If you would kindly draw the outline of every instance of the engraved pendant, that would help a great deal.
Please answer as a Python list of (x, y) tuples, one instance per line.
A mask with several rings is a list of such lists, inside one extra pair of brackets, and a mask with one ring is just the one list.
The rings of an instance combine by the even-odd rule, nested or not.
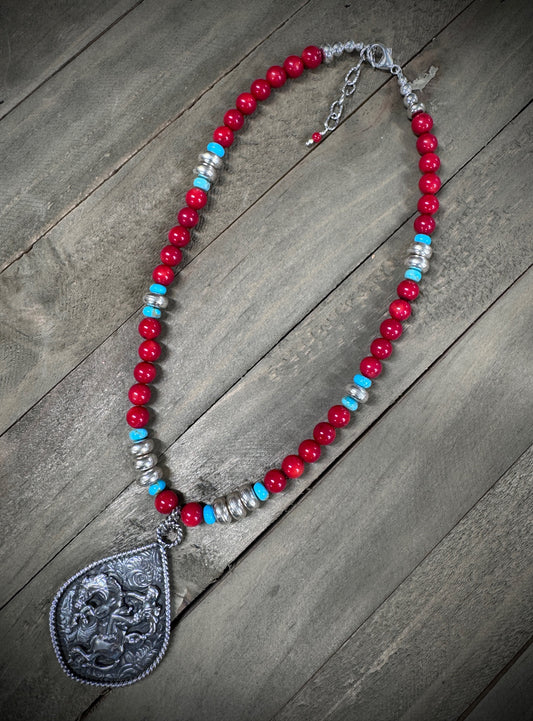
[[(157, 542), (99, 560), (79, 571), (60, 588), (53, 601), (50, 612), (50, 630), (54, 649), (62, 669), (73, 679), (88, 684), (110, 687), (129, 685), (148, 675), (161, 660), (168, 646), (171, 618), (169, 577), (166, 550), (182, 541), (182, 530), (173, 519), (167, 519), (158, 530)], [(167, 541), (163, 536), (170, 528), (179, 536), (172, 541)]]

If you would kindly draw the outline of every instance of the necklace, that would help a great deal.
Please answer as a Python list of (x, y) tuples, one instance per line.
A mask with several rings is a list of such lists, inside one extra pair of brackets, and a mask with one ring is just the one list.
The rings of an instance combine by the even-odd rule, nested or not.
[[(154, 269), (138, 329), (142, 339), (139, 349), (140, 362), (134, 368), (135, 383), (128, 392), (132, 406), (127, 413), (131, 450), (140, 485), (146, 486), (157, 510), (167, 517), (157, 526), (155, 542), (93, 562), (66, 581), (54, 598), (50, 612), (50, 628), (53, 646), (61, 667), (73, 679), (89, 684), (108, 687), (128, 685), (148, 675), (161, 660), (169, 643), (171, 612), (167, 551), (183, 542), (184, 526), (227, 524), (243, 518), (304, 473), (305, 464), (318, 461), (322, 447), (335, 441), (336, 429), (346, 426), (360, 405), (368, 401), (371, 384), (382, 372), (382, 362), (392, 354), (392, 343), (402, 335), (402, 324), (411, 314), (411, 302), (417, 298), (422, 275), (427, 271), (432, 253), (430, 236), (436, 226), (433, 216), (440, 206), (435, 196), (440, 187), (436, 138), (431, 132), (433, 123), (399, 66), (393, 60), (391, 50), (380, 43), (366, 45), (351, 41), (322, 47), (308, 46), (300, 56), (290, 55), (282, 65), (269, 68), (264, 79), (254, 80), (249, 91), (238, 95), (235, 106), (224, 114), (224, 124), (216, 128), (205, 152), (200, 154), (192, 188), (185, 195), (186, 206), (178, 212), (178, 224), (168, 232), (169, 244), (160, 251), (161, 264)], [(155, 381), (161, 348), (156, 339), (161, 331), (160, 319), (168, 305), (167, 289), (174, 279), (174, 269), (182, 260), (182, 249), (190, 242), (192, 229), (199, 223), (198, 211), (206, 206), (210, 189), (223, 166), (225, 153), (257, 105), (292, 78), (346, 53), (359, 53), (358, 62), (345, 76), (340, 96), (331, 106), (323, 130), (315, 132), (306, 144), (312, 148), (340, 124), (346, 98), (355, 92), (363, 63), (395, 75), (415, 136), (422, 175), (418, 184), (422, 194), (417, 206), (420, 214), (414, 221), (415, 236), (406, 261), (407, 270), (397, 288), (398, 297), (389, 306), (389, 316), (380, 324), (380, 335), (370, 344), (370, 355), (365, 357), (341, 401), (328, 409), (326, 421), (317, 422), (311, 437), (302, 441), (296, 454), (286, 455), (279, 467), (269, 470), (262, 481), (247, 483), (207, 504), (192, 500), (180, 506), (177, 492), (167, 487), (148, 431), (150, 384)]]

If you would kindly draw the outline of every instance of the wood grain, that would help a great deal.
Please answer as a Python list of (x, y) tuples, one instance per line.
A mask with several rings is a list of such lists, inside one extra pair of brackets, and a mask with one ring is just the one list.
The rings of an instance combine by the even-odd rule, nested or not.
[(77, 0), (58, 0), (47, 4), (46, 12), (42, 12), (42, 0), (3, 0), (0, 13), (0, 120), (40, 85), (82, 51), (111, 25), (138, 4), (140, 0), (94, 0), (88, 3)]
[[(157, 709), (162, 718), (170, 717), (178, 707), (181, 719), (272, 719), (343, 643), (352, 656), (341, 668), (335, 667), (307, 702), (298, 696), (283, 717), (289, 719), (335, 719), (448, 719), (464, 709), (503, 663), (531, 636), (533, 630), (531, 549), (531, 458), (478, 504), (441, 547), (434, 548), (494, 484), (513, 455), (501, 441), (509, 432), (510, 417), (530, 429), (533, 421), (531, 406), (526, 417), (516, 412), (517, 393), (532, 394), (532, 380), (522, 381), (519, 389), (507, 380), (506, 348), (517, 348), (531, 321), (531, 312), (516, 317), (515, 311), (532, 292), (533, 271), (516, 283), (334, 467), (178, 624), (167, 657), (155, 674), (136, 686), (107, 694), (86, 716), (87, 721), (145, 719), (158, 689), (165, 689)], [(501, 391), (497, 415), (493, 410), (493, 395), (481, 392), (490, 377)], [(423, 561), (412, 582), (389, 594)], [(518, 365), (523, 368), (530, 351), (518, 350)]]
[[(141, 289), (147, 285), (147, 268), (154, 266), (167, 229), (174, 224), (178, 201), (190, 184), (199, 151), (219, 120), (219, 110), (233, 102), (236, 88), (247, 87), (252, 79), (298, 39), (316, 36), (316, 7), (308, 7), (305, 14), (284, 26), (211, 91), (198, 100), (193, 107), (59, 223), (28, 252), (3, 272), (0, 297), (8, 319), (16, 311), (17, 322), (6, 323), (2, 330), (1, 365), (6, 375), (0, 385), (0, 430), (4, 430), (32, 406), (130, 316), (141, 300)], [(254, 121), (256, 127), (243, 135), (231, 158), (221, 202), (213, 204), (213, 210), (188, 258), (194, 257), (308, 153), (304, 141), (338, 92), (339, 81), (349, 64), (348, 60), (341, 71), (310, 74), (290, 92), (282, 93)], [(82, 146), (73, 151), (49, 144), (55, 160), (53, 177), (20, 158), (16, 162), (23, 172), (31, 172), (32, 181), (41, 184), (51, 203), (52, 184), (61, 182), (62, 195), (72, 182), (63, 176), (74, 163), (69, 159), (67, 168), (57, 168), (57, 158), (82, 154), (78, 161), (91, 177), (90, 157)], [(108, 115), (98, 121), (99, 143), (107, 143), (99, 158), (107, 152), (119, 152), (121, 143), (112, 139), (119, 126), (113, 104), (102, 102), (100, 112)], [(391, 218), (396, 204), (380, 204), (375, 197), (369, 208), (368, 225), (382, 223), (382, 230), (398, 228), (400, 217)], [(403, 157), (386, 184), (392, 198), (404, 198)], [(12, 223), (6, 220), (3, 226), (10, 238), (21, 238), (21, 223), (28, 229), (30, 222), (21, 215), (18, 201)], [(381, 73), (368, 73), (360, 101), (387, 78)], [(416, 37), (426, 42), (434, 35), (436, 18), (427, 12), (432, 22), (419, 28)], [(402, 41), (397, 44), (400, 57), (416, 53), (417, 40)], [(117, 73), (121, 66), (117, 58), (108, 62), (99, 58), (91, 76), (112, 65)], [(57, 125), (39, 121), (54, 140), (58, 136)], [(403, 148), (408, 147), (401, 110), (395, 101), (397, 117), (401, 119)], [(127, 124), (121, 131), (129, 148), (134, 139)], [(383, 181), (372, 169), (367, 176), (368, 185)], [(402, 34), (390, 19), (391, 43)], [(320, 221), (324, 233), (330, 224), (331, 209)], [(316, 118), (305, 127), (295, 120), (298, 116)], [(25, 183), (12, 181), (13, 192), (19, 192)], [(343, 168), (346, 156), (339, 147), (338, 161)], [(138, 75), (129, 67), (131, 82), (140, 82)], [(176, 90), (172, 83), (164, 90), (171, 98)], [(323, 95), (313, 97), (312, 90), (320, 84)], [(403, 219), (411, 212), (412, 205), (403, 205)], [(68, 101), (59, 97), (51, 105), (55, 108)], [(21, 144), (7, 131), (11, 144), (18, 148)], [(344, 27), (337, 19), (338, 28), (331, 35), (337, 37)], [(128, 104), (120, 105), (129, 123)], [(61, 91), (66, 94), (70, 83), (62, 81)], [(361, 141), (351, 140), (350, 147), (361, 148)], [(214, 282), (212, 276), (203, 279), (203, 287)], [(404, 21), (410, 28), (416, 11)], [(347, 193), (359, 192), (357, 181)], [(365, 219), (365, 208), (358, 205), (358, 213)], [(120, 47), (131, 47), (129, 35)], [(108, 175), (108, 170), (98, 176), (98, 184)], [(68, 142), (68, 134), (59, 133), (62, 142)], [(78, 83), (72, 63), (73, 85)], [(212, 56), (202, 62), (212, 66)], [(73, 134), (79, 125), (71, 121)], [(264, 162), (267, 147), (270, 161)]]

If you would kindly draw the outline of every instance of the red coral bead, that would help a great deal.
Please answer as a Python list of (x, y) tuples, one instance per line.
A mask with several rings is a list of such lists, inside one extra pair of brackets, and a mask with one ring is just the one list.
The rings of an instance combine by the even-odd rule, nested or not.
[(186, 202), (188, 206), (197, 210), (202, 208), (206, 205), (208, 197), (206, 192), (200, 188), (193, 187), (187, 191), (185, 198)]
[(135, 379), (139, 382), (145, 383), (149, 383), (153, 381), (156, 377), (157, 371), (156, 367), (152, 364), (148, 362), (139, 362), (135, 367), (133, 373)]
[(422, 175), (419, 181), (419, 188), (422, 193), (427, 194), (433, 194), (437, 193), (441, 186), (441, 182), (439, 177), (432, 173), (427, 173)]
[(419, 215), (415, 220), (413, 226), (416, 232), (419, 233), (431, 235), (435, 229), (436, 223), (432, 216), (428, 215)]
[(382, 370), (382, 364), (377, 358), (370, 356), (364, 358), (360, 363), (359, 367), (362, 374), (368, 378), (372, 379), (377, 377), (381, 374)]
[(270, 96), (271, 92), (271, 86), (266, 80), (262, 79), (256, 79), (251, 85), (250, 91), (255, 98), (260, 101), (266, 100)]
[(380, 328), (380, 332), (383, 337), (388, 340), (395, 340), (401, 336), (402, 332), (402, 327), (401, 323), (397, 320), (393, 318), (387, 318), (381, 323)]
[(240, 111), (236, 109), (229, 109), (225, 114), (223, 120), (225, 125), (233, 131), (237, 131), (243, 127), (244, 121), (244, 115)]
[(313, 431), (313, 436), (316, 442), (322, 445), (329, 445), (335, 440), (336, 434), (335, 428), (329, 423), (325, 422), (319, 422), (315, 427)]
[(280, 469), (272, 469), (267, 472), (264, 478), (264, 485), (268, 491), (274, 493), (278, 493), (284, 490), (286, 486), (287, 480), (285, 476)]
[(155, 496), (154, 503), (156, 510), (162, 514), (168, 514), (178, 506), (178, 497), (174, 490), (168, 489), (164, 489)]
[(166, 265), (170, 266), (174, 266), (178, 265), (181, 261), (183, 256), (180, 249), (172, 245), (168, 245), (163, 248), (160, 253), (160, 258), (162, 262)]
[(283, 67), (289, 77), (294, 78), (299, 77), (303, 73), (304, 69), (304, 65), (303, 61), (300, 57), (295, 55), (291, 55), (286, 58), (284, 62)]
[(319, 444), (315, 441), (311, 439), (305, 439), (299, 446), (298, 450), (298, 454), (304, 461), (309, 463), (316, 462), (320, 457), (321, 453), (321, 449)]
[(426, 194), (421, 197), (418, 202), (417, 207), (418, 211), (423, 214), (427, 214), (431, 215), (437, 212), (439, 208), (439, 201), (434, 195)]
[(147, 385), (140, 383), (131, 386), (128, 393), (128, 397), (131, 403), (139, 406), (149, 402), (151, 395), (151, 390)]
[(414, 133), (418, 136), (428, 132), (432, 129), (433, 125), (433, 119), (428, 113), (422, 112), (414, 116), (411, 123), (411, 127)]
[(424, 133), (417, 138), (416, 145), (418, 152), (422, 155), (428, 153), (432, 153), (438, 146), (438, 142), (436, 136), (430, 133)]
[(236, 105), (237, 109), (241, 111), (245, 115), (250, 115), (255, 111), (257, 106), (257, 102), (254, 96), (251, 93), (245, 92), (239, 95), (236, 100)]
[(392, 345), (389, 340), (380, 337), (373, 340), (370, 346), (370, 350), (373, 356), (381, 360), (388, 358), (392, 352)]
[(180, 516), (182, 521), (185, 526), (190, 527), (198, 526), (203, 521), (203, 508), (201, 504), (197, 502), (191, 502), (184, 505), (181, 511)]
[(439, 156), (433, 153), (427, 153), (420, 158), (419, 163), (419, 169), (424, 173), (430, 172), (434, 172), (439, 169), (440, 165), (440, 160)]
[(172, 227), (168, 234), (168, 238), (171, 244), (177, 247), (183, 247), (187, 245), (190, 241), (190, 233), (188, 229), (180, 225)]
[(322, 51), (316, 46), (307, 46), (303, 51), (301, 57), (305, 67), (310, 68), (316, 68), (322, 63), (323, 59)]
[(174, 279), (175, 275), (173, 271), (169, 266), (165, 265), (159, 265), (154, 269), (152, 273), (152, 277), (154, 281), (163, 285), (166, 286), (170, 285)]
[(233, 144), (234, 140), (234, 135), (232, 130), (224, 125), (217, 127), (213, 133), (213, 141), (218, 143), (225, 148), (229, 148)]
[(160, 335), (161, 331), (161, 326), (160, 322), (156, 319), (152, 318), (143, 318), (140, 322), (138, 327), (139, 333), (143, 338), (148, 339), (152, 339)]
[(287, 75), (284, 69), (280, 66), (273, 66), (268, 69), (266, 74), (266, 78), (271, 87), (275, 88), (279, 88), (283, 86), (287, 79)]
[(349, 410), (342, 405), (334, 405), (329, 409), (328, 414), (328, 420), (330, 424), (336, 428), (340, 428), (346, 426), (350, 421), (351, 415)]
[(149, 412), (145, 407), (141, 406), (134, 406), (128, 410), (126, 417), (127, 422), (130, 427), (135, 428), (142, 428), (148, 423), (149, 419)]
[(322, 135), (319, 133), (321, 132), (316, 132), (311, 135), (312, 139), (315, 144), (318, 143), (322, 140)]
[(417, 298), (419, 294), (419, 288), (418, 284), (414, 280), (406, 279), (401, 281), (397, 287), (397, 292), (400, 297), (407, 300), (413, 300)]
[(291, 478), (298, 478), (303, 474), (304, 470), (304, 463), (302, 459), (297, 455), (288, 455), (283, 459), (282, 464), (282, 469), (285, 475)]
[(146, 340), (140, 344), (139, 348), (138, 353), (141, 359), (145, 361), (153, 361), (157, 360), (160, 356), (161, 352), (161, 347), (157, 341), (153, 340)]
[(403, 299), (396, 299), (389, 305), (389, 310), (391, 317), (397, 320), (402, 321), (408, 319), (411, 314), (411, 308), (410, 304), (407, 300)]
[(177, 215), (178, 220), (181, 225), (187, 228), (191, 228), (197, 225), (199, 221), (199, 216), (196, 210), (186, 207), (180, 210)]

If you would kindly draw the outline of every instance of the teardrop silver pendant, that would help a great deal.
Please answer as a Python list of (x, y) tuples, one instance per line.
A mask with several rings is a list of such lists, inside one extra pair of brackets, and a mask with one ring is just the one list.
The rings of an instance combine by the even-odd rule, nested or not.
[[(174, 518), (167, 519), (158, 529), (156, 542), (94, 562), (71, 577), (57, 592), (50, 609), (50, 629), (54, 650), (62, 668), (71, 678), (87, 684), (109, 687), (129, 685), (148, 675), (159, 664), (169, 643), (171, 616), (170, 591), (167, 549), (181, 542), (183, 531)], [(177, 536), (171, 542), (165, 538), (170, 530)]]

